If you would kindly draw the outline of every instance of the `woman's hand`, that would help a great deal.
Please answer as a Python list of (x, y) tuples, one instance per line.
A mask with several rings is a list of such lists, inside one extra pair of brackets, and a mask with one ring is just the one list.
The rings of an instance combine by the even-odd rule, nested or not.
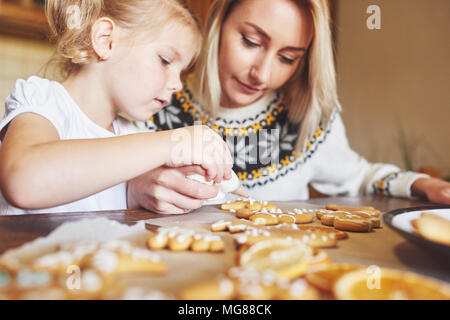
[(205, 170), (198, 166), (187, 166), (178, 168), (162, 167), (155, 169), (144, 174), (129, 181), (127, 187), (127, 197), (128, 209), (136, 209), (143, 208), (161, 214), (183, 214), (201, 207), (204, 201), (217, 196), (218, 190), (218, 186), (205, 184), (186, 178), (190, 175), (195, 174), (205, 175)]
[(411, 187), (412, 194), (413, 196), (426, 197), (430, 202), (444, 204), (450, 204), (450, 183), (440, 179), (434, 178), (420, 178), (415, 181)]

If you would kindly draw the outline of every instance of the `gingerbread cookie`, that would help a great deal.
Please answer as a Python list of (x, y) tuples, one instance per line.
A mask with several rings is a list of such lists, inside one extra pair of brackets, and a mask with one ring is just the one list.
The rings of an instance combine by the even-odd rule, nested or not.
[[(156, 233), (147, 240), (147, 247), (150, 249), (162, 249), (167, 248), (172, 251), (184, 251), (191, 250), (195, 252), (222, 252), (225, 248), (225, 244), (221, 238), (216, 235), (197, 233), (193, 231), (176, 228), (160, 228)], [(222, 227), (226, 228), (229, 223), (224, 221), (219, 223), (214, 227), (211, 228), (218, 231), (222, 231)]]
[(312, 231), (310, 232), (318, 231), (322, 231), (327, 233), (334, 234), (335, 239), (341, 240), (347, 238), (348, 238), (348, 234), (346, 232), (332, 228), (320, 226), (308, 226), (296, 225), (294, 226), (281, 226), (279, 227), (295, 228), (295, 230), (306, 231)]
[(291, 238), (300, 240), (313, 247), (332, 247), (336, 246), (338, 240), (348, 237), (346, 233), (332, 228), (317, 226), (307, 226), (288, 223), (284, 223), (276, 225), (268, 226), (262, 224), (258, 224), (245, 220), (241, 219), (239, 220), (230, 220), (226, 221), (222, 220), (212, 224), (210, 229), (213, 231), (227, 231), (231, 233), (241, 233), (234, 239), (238, 246), (249, 245), (268, 239)]
[(332, 204), (330, 204), (325, 207), (325, 209), (335, 211), (348, 211), (346, 212), (353, 211), (358, 211), (366, 213), (371, 215), (377, 217), (381, 214), (381, 211), (369, 206), (362, 206), (358, 207), (344, 206)]
[(259, 229), (263, 227), (263, 226), (244, 219), (236, 219), (232, 220), (221, 220), (216, 222), (211, 225), (211, 231), (217, 232), (222, 231), (227, 231), (231, 233), (237, 233), (246, 231), (248, 229)]
[(102, 248), (89, 256), (84, 265), (86, 268), (90, 268), (98, 271), (103, 275), (107, 276), (128, 273), (164, 273), (168, 270), (166, 264), (161, 261), (159, 255), (156, 254), (146, 249), (134, 248), (129, 252), (125, 252), (110, 250)]
[(241, 200), (243, 199), (232, 202), (228, 202), (221, 205), (221, 209), (225, 211), (235, 212), (242, 209), (247, 209), (253, 211), (257, 211), (265, 209), (269, 212), (270, 211), (276, 210), (278, 209), (276, 205), (266, 202), (267, 201), (262, 202), (256, 201), (252, 199), (244, 200)]
[(436, 214), (428, 212), (423, 212), (419, 218), (411, 221), (411, 223), (414, 229), (419, 235), (428, 240), (449, 246), (450, 246), (450, 220)]
[(272, 239), (295, 239), (314, 248), (326, 248), (335, 247), (337, 244), (337, 239), (334, 233), (332, 233), (321, 231), (300, 231), (292, 229), (290, 230), (284, 230), (276, 229), (264, 230), (252, 229), (254, 230), (249, 230), (235, 237), (235, 241), (238, 246), (246, 244), (248, 245), (252, 245), (261, 241)]
[(242, 219), (247, 219), (256, 224), (261, 225), (274, 225), (282, 223), (304, 224), (313, 222), (313, 215), (309, 213), (309, 210), (303, 209), (295, 209), (291, 211), (286, 211), (284, 212), (280, 209), (276, 208), (268, 209), (268, 207), (264, 207), (260, 210), (245, 208), (234, 210), (232, 212), (236, 211), (236, 217)]
[(280, 223), (287, 223), (304, 224), (311, 223), (313, 220), (313, 215), (309, 213), (300, 209), (294, 209), (293, 212), (289, 211), (279, 214), (278, 215)]
[(291, 281), (278, 278), (276, 274), (269, 270), (263, 273), (259, 273), (251, 270), (236, 267), (230, 269), (227, 273), (213, 280), (193, 285), (182, 290), (179, 297), (185, 300), (202, 300), (206, 299), (221, 300), (271, 300), (275, 299), (292, 300), (313, 300), (321, 298), (319, 292), (302, 279)]
[(371, 282), (366, 269), (359, 269), (348, 272), (343, 275), (336, 280), (333, 286), (333, 291), (335, 298), (343, 300), (446, 300), (450, 300), (450, 286), (447, 282), (443, 282), (411, 272), (407, 272), (379, 267), (376, 281)]
[(332, 226), (337, 229), (341, 230), (357, 232), (368, 232), (372, 230), (372, 228), (380, 226), (380, 220), (374, 217), (366, 216), (363, 214), (356, 214), (351, 212), (339, 211), (334, 211), (336, 212), (322, 214), (320, 218), (321, 223), (328, 226)]
[(231, 300), (235, 295), (236, 290), (236, 286), (234, 282), (225, 276), (221, 276), (216, 279), (209, 281), (198, 283), (183, 289), (179, 294), (179, 298), (183, 300), (202, 300), (206, 299), (211, 300)]
[(268, 226), (269, 225), (275, 225), (280, 223), (279, 219), (277, 215), (272, 213), (257, 213), (249, 217), (249, 220), (254, 223), (260, 225)]
[(310, 284), (319, 289), (326, 292), (331, 293), (331, 292), (336, 281), (341, 277), (347, 273), (359, 269), (364, 268), (364, 266), (344, 263), (340, 263), (338, 264), (329, 264), (322, 268), (306, 274), (305, 278)]

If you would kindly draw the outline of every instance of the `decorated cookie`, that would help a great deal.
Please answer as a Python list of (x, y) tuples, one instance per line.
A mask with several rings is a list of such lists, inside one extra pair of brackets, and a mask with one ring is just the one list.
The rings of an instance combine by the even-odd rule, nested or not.
[(372, 228), (380, 226), (379, 218), (372, 217), (361, 214), (343, 211), (336, 211), (329, 213), (323, 213), (320, 218), (321, 223), (328, 226), (332, 226), (337, 229), (341, 230), (357, 232), (368, 232), (372, 230)]
[(337, 239), (334, 233), (332, 233), (321, 231), (311, 231), (309, 230), (301, 231), (293, 229), (287, 230), (282, 230), (275, 228), (268, 230), (249, 230), (236, 236), (235, 237), (235, 241), (238, 246), (246, 244), (248, 245), (252, 245), (256, 243), (270, 239), (296, 239), (314, 248), (326, 248), (335, 247), (337, 244)]
[(381, 213), (381, 211), (369, 206), (354, 207), (348, 206), (344, 206), (332, 204), (330, 204), (325, 207), (325, 209), (335, 211), (360, 211), (374, 216), (378, 218)]
[(251, 211), (259, 211), (264, 209), (268, 211), (269, 212), (278, 209), (276, 205), (269, 203), (265, 201), (263, 202), (256, 201), (252, 199), (247, 199), (249, 200), (239, 200), (232, 202), (228, 202), (221, 205), (221, 209), (225, 211), (236, 212), (239, 210), (243, 209), (247, 209)]
[[(178, 228), (161, 228), (147, 240), (147, 247), (150, 249), (164, 249), (166, 248), (172, 251), (186, 251), (191, 250), (194, 252), (223, 252), (225, 248), (225, 244), (219, 236), (211, 234), (195, 232), (191, 230), (186, 230)], [(221, 221), (211, 226), (211, 230), (222, 231), (232, 223), (230, 222)]]
[(320, 298), (320, 293), (303, 279), (297, 279), (292, 281), (281, 279), (273, 272), (269, 270), (263, 273), (259, 273), (245, 268), (236, 267), (230, 269), (227, 273), (212, 280), (192, 285), (182, 290), (179, 297), (185, 300), (202, 300), (206, 299), (223, 300), (272, 300), (276, 299), (283, 300), (312, 300)]

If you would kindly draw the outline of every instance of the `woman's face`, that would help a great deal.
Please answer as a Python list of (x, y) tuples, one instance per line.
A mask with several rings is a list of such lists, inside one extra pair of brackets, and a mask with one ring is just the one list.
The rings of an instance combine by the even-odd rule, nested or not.
[(245, 0), (236, 6), (227, 18), (222, 27), (219, 57), (219, 75), (222, 89), (221, 102), (222, 107), (234, 108), (246, 106), (256, 101), (269, 91), (279, 88), (284, 85), (295, 72), (313, 37), (313, 30), (312, 19), (307, 11), (303, 10), (291, 0)]

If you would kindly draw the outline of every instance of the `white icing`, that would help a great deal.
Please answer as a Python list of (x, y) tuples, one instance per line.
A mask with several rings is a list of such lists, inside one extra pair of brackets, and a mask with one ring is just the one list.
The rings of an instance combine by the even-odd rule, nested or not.
[(75, 247), (72, 252), (73, 252), (74, 258), (79, 260), (81, 259), (87, 255), (92, 253), (96, 251), (98, 247), (98, 244), (94, 243), (89, 243), (91, 244), (85, 244), (78, 246)]
[(155, 238), (155, 239), (158, 244), (162, 244), (166, 242), (166, 238), (167, 234), (164, 232), (162, 233), (158, 233), (156, 237)]
[(239, 293), (244, 295), (248, 295), (252, 297), (259, 297), (261, 296), (263, 291), (261, 286), (257, 284), (252, 284), (248, 285), (241, 285), (239, 288)]
[(231, 294), (233, 292), (234, 288), (233, 282), (228, 279), (222, 279), (219, 283), (219, 289), (222, 294), (227, 295)]
[(208, 242), (215, 241), (221, 241), (221, 237), (220, 237), (216, 235), (205, 235), (204, 238), (204, 240)]
[(104, 273), (108, 273), (112, 272), (117, 269), (118, 263), (118, 259), (117, 255), (113, 252), (102, 249), (96, 253), (93, 257), (93, 266), (98, 270)]
[(149, 260), (153, 262), (160, 262), (160, 260), (161, 260), (159, 255), (152, 252), (147, 249), (144, 249), (136, 248), (132, 251), (131, 255), (132, 259), (139, 260)]
[(176, 231), (171, 231), (168, 233), (168, 237), (172, 239), (173, 238), (177, 236), (178, 234), (178, 232)]
[(125, 291), (122, 298), (124, 300), (166, 300), (170, 298), (164, 293), (160, 291), (156, 290), (150, 290), (143, 288), (133, 287), (135, 288), (130, 288)]
[(189, 234), (185, 233), (180, 233), (182, 234), (178, 234), (176, 238), (176, 241), (179, 242), (184, 242), (188, 240), (190, 236)]
[(212, 224), (213, 229), (214, 228), (217, 228), (227, 226), (231, 224), (231, 222), (229, 221), (222, 220), (218, 221)]
[(254, 222), (254, 223), (259, 224), (265, 224), (266, 220), (262, 217), (259, 217), (255, 219)]
[(201, 240), (205, 237), (203, 235), (199, 234), (195, 234), (194, 236), (194, 240), (198, 240), (196, 241)]
[(239, 231), (243, 231), (248, 227), (245, 225), (229, 225), (228, 228), (230, 231), (241, 230)]
[(81, 289), (85, 291), (91, 292), (95, 292), (100, 290), (103, 286), (103, 282), (101, 278), (95, 271), (91, 270), (86, 270), (82, 272), (81, 277)]
[(55, 253), (46, 255), (36, 260), (36, 266), (39, 267), (45, 268), (52, 267), (56, 267), (61, 265), (66, 266), (71, 264), (74, 262), (74, 258), (73, 254), (67, 251), (60, 251)]
[(296, 279), (292, 284), (289, 291), (290, 295), (294, 297), (300, 297), (304, 295), (307, 288), (307, 286), (306, 282), (302, 279)]
[(120, 240), (113, 240), (115, 241), (110, 241), (102, 244), (101, 247), (101, 248), (106, 250), (117, 251), (124, 254), (129, 254), (132, 250), (133, 249), (132, 245), (128, 242)]
[(272, 270), (268, 269), (269, 270), (265, 270), (262, 276), (262, 281), (265, 286), (270, 286), (277, 281), (278, 277), (278, 274)]

